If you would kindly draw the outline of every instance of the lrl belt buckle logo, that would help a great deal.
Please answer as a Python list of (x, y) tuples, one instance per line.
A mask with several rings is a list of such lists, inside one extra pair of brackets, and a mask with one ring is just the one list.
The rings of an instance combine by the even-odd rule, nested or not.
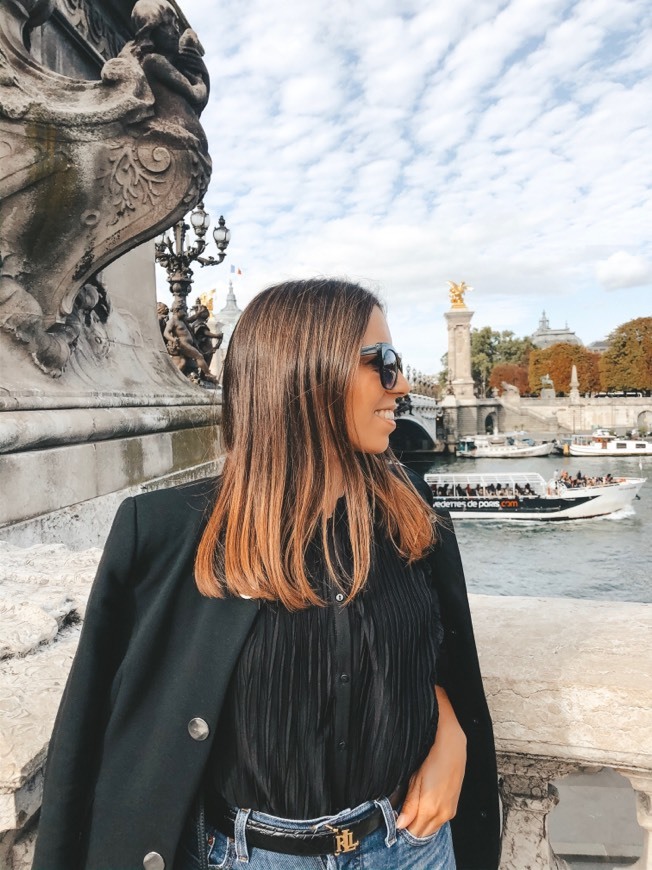
[(348, 829), (341, 829), (336, 835), (336, 855), (346, 852), (354, 851), (359, 845), (359, 841), (354, 841), (352, 832)]

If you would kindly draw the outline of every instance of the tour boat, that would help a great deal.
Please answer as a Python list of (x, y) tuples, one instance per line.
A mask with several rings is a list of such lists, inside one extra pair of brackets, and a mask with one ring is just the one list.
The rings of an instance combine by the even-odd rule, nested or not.
[(603, 457), (608, 456), (652, 456), (652, 442), (641, 439), (630, 439), (616, 436), (607, 430), (599, 429), (589, 436), (574, 435), (568, 446), (568, 453), (572, 456), (590, 457), (595, 456)]
[(554, 442), (537, 442), (530, 438), (512, 435), (492, 436), (477, 435), (464, 437), (459, 439), (456, 453), (459, 458), (504, 458), (508, 459), (519, 458), (529, 458), (537, 456), (545, 456), (551, 454), (554, 448)]
[(618, 478), (600, 482), (594, 485), (568, 486), (558, 479), (547, 481), (538, 473), (428, 473), (425, 478), (433, 493), (433, 507), (448, 510), (453, 518), (511, 520), (554, 520), (588, 518), (611, 514), (628, 506), (637, 495), (646, 478)]

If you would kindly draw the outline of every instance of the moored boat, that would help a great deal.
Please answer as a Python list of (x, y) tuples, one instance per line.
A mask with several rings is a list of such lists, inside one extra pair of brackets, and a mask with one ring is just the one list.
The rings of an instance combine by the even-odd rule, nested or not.
[(527, 520), (555, 520), (589, 518), (611, 514), (628, 506), (637, 495), (646, 478), (618, 478), (580, 486), (569, 486), (557, 479), (548, 482), (538, 473), (479, 473), (475, 474), (436, 473), (424, 475), (433, 493), (433, 507), (450, 511), (452, 518), (493, 519), (514, 521)]
[(457, 447), (457, 456), (461, 458), (510, 458), (528, 458), (538, 456), (545, 456), (551, 454), (554, 448), (554, 442), (537, 442), (530, 438), (509, 435), (495, 436), (476, 435), (463, 437), (459, 439)]
[(568, 453), (572, 456), (590, 457), (595, 456), (603, 457), (608, 456), (652, 456), (652, 442), (641, 439), (630, 439), (617, 436), (604, 429), (599, 429), (589, 436), (574, 435), (568, 446)]

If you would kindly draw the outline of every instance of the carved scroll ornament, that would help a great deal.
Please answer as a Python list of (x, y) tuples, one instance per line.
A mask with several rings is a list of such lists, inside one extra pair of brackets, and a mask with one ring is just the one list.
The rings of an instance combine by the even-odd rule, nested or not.
[(28, 30), (52, 12), (51, 0), (5, 0), (0, 12), (0, 329), (25, 346), (36, 364), (46, 373), (59, 377), (76, 346), (80, 325), (80, 297), (99, 271), (114, 259), (177, 221), (203, 197), (210, 175), (211, 163), (199, 117), (208, 97), (208, 76), (198, 40), (192, 31), (179, 35), (176, 13), (166, 0), (138, 0), (131, 15), (137, 37), (103, 67), (101, 82), (83, 82), (55, 74), (35, 62), (25, 47)]

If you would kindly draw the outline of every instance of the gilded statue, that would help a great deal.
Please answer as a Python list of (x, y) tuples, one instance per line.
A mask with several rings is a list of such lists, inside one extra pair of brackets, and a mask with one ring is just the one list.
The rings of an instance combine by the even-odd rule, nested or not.
[(464, 297), (465, 293), (471, 291), (473, 288), (469, 286), (463, 281), (458, 284), (448, 280), (449, 288), (449, 294), (452, 308), (465, 308), (467, 307), (464, 301)]
[(194, 307), (198, 309), (200, 305), (202, 305), (207, 308), (210, 314), (212, 314), (214, 310), (214, 290), (199, 294), (195, 303)]

